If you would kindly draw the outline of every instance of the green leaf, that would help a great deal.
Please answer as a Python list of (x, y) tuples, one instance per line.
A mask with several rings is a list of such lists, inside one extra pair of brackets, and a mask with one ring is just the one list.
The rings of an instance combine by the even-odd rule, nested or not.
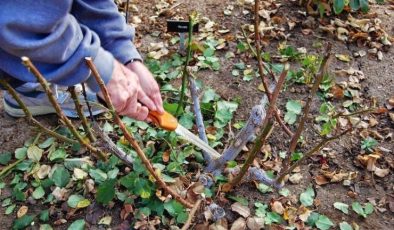
[(238, 104), (234, 102), (222, 101), (218, 101), (216, 106), (215, 119), (214, 125), (218, 128), (222, 128), (227, 125), (228, 122), (233, 118), (233, 114), (236, 110), (238, 108)]
[(369, 11), (369, 5), (368, 0), (359, 0), (360, 2), (361, 10), (365, 13)]
[(265, 224), (269, 225), (273, 223), (281, 223), (283, 220), (281, 216), (277, 213), (273, 212), (268, 212), (265, 218)]
[(44, 224), (40, 225), (40, 226), (39, 230), (53, 230), (53, 228), (48, 224)]
[(291, 156), (291, 161), (296, 161), (300, 160), (303, 156), (303, 153), (301, 152), (294, 152)]
[(299, 114), (301, 113), (302, 107), (301, 102), (297, 100), (289, 100), (286, 104), (286, 108), (288, 112), (292, 112), (298, 115)]
[(233, 69), (231, 73), (232, 73), (232, 76), (236, 77), (240, 75), (240, 74), (239, 70), (235, 69)]
[(318, 219), (315, 224), (316, 224), (316, 227), (321, 230), (325, 230), (330, 229), (333, 225), (334, 227), (334, 224), (328, 217), (324, 215), (320, 215)]
[(354, 211), (359, 215), (364, 217), (365, 219), (366, 215), (364, 212), (364, 209), (363, 208), (359, 202), (354, 202), (353, 201), (352, 206), (353, 211)]
[(66, 229), (69, 230), (84, 230), (85, 228), (85, 221), (82, 219), (80, 219), (75, 221)]
[(313, 204), (314, 196), (315, 198), (315, 193), (312, 187), (308, 187), (306, 191), (300, 194), (300, 202), (306, 207), (311, 206)]
[(257, 209), (255, 211), (255, 215), (259, 217), (265, 217), (266, 213), (267, 213), (268, 205), (258, 202), (257, 202), (254, 204)]
[(11, 159), (11, 157), (12, 157), (10, 152), (5, 152), (7, 153), (0, 153), (0, 164), (3, 165), (7, 165)]
[(41, 199), (45, 194), (45, 192), (42, 186), (40, 186), (36, 188), (32, 194), (32, 197), (37, 200), (37, 199)]
[(24, 215), (24, 216), (20, 218), (15, 220), (13, 223), (12, 229), (18, 230), (21, 229), (25, 229), (27, 227), (33, 222), (34, 216), (28, 215)]
[(53, 181), (56, 186), (61, 188), (65, 187), (68, 183), (70, 179), (70, 173), (66, 170), (64, 166), (58, 166), (54, 171), (50, 179)]
[(67, 155), (65, 149), (61, 148), (60, 148), (58, 149), (57, 149), (53, 152), (50, 153), (49, 158), (50, 161), (63, 160), (65, 159)]
[(184, 113), (179, 120), (179, 123), (187, 129), (191, 129), (192, 128), (194, 124), (193, 119), (194, 121), (194, 115), (191, 113)]
[(350, 206), (344, 203), (339, 202), (335, 202), (333, 205), (336, 209), (341, 210), (343, 213), (348, 214), (348, 207)]
[(205, 91), (202, 98), (201, 102), (204, 103), (209, 103), (209, 102), (218, 100), (221, 97), (212, 89), (210, 88), (206, 90)]
[(103, 126), (103, 131), (107, 133), (112, 132), (114, 131), (114, 127), (110, 124), (111, 123), (105, 122)]
[(84, 196), (78, 195), (73, 194), (73, 195), (70, 196), (67, 201), (68, 206), (72, 208), (77, 208), (78, 203), (86, 198), (82, 197)]
[(337, 14), (339, 14), (343, 11), (345, 4), (345, 0), (334, 0), (333, 3), (334, 12)]
[(359, 9), (360, 9), (360, 0), (350, 0), (349, 5), (353, 11), (355, 11)]
[(314, 212), (312, 212), (309, 216), (307, 220), (307, 224), (312, 227), (314, 227), (315, 226), (317, 221), (318, 221), (320, 215), (318, 213)]
[(279, 190), (279, 194), (285, 197), (288, 197), (290, 194), (290, 190), (286, 188), (283, 188)]
[(339, 225), (340, 230), (353, 230), (352, 226), (346, 222), (341, 222)]
[(94, 182), (100, 183), (104, 182), (106, 179), (107, 181), (108, 175), (100, 169), (90, 169), (89, 171), (89, 175), (96, 181)]
[(26, 157), (27, 153), (27, 148), (25, 147), (21, 147), (23, 148), (17, 148), (15, 151), (15, 158), (19, 160), (20, 159), (24, 159)]
[(233, 200), (238, 202), (245, 206), (248, 206), (248, 202), (249, 203), (247, 199), (243, 197), (238, 196), (234, 196), (230, 195), (228, 197)]
[(295, 123), (297, 119), (297, 115), (295, 113), (291, 112), (287, 112), (285, 115), (284, 120), (286, 123), (290, 124), (290, 125)]
[(182, 224), (186, 222), (188, 218), (188, 213), (184, 212), (181, 212), (176, 218), (177, 223), (182, 223)]
[(49, 137), (51, 138), (48, 138), (42, 143), (38, 145), (39, 148), (44, 149), (48, 148), (49, 147), (54, 143), (55, 139), (53, 137)]
[(16, 206), (16, 204), (11, 204), (13, 205), (8, 206), (5, 211), (5, 215), (7, 215), (11, 214), (14, 210)]
[(212, 57), (214, 55), (215, 51), (215, 50), (211, 48), (206, 48), (208, 49), (205, 49), (203, 53), (204, 57)]
[(374, 209), (373, 205), (372, 204), (368, 202), (368, 203), (365, 204), (364, 209), (364, 213), (367, 215), (369, 215), (373, 213)]
[(103, 204), (108, 204), (115, 196), (115, 184), (116, 180), (115, 179), (111, 179), (102, 183), (98, 188), (96, 199), (97, 201)]
[(39, 162), (42, 156), (43, 152), (43, 150), (38, 147), (34, 145), (30, 146), (27, 150), (27, 157), (35, 162)]
[(185, 210), (182, 204), (181, 204), (175, 200), (171, 200), (168, 202), (164, 203), (164, 208), (171, 216), (176, 217), (181, 213), (186, 211)]
[(260, 192), (264, 194), (265, 193), (271, 192), (273, 191), (271, 187), (266, 185), (262, 183), (259, 183), (257, 187)]
[(49, 221), (49, 209), (48, 209), (41, 211), (39, 215), (39, 219), (43, 222), (45, 222)]

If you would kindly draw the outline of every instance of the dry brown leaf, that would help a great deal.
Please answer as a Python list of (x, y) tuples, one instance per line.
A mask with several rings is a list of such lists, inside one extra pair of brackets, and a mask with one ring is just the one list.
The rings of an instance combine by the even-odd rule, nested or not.
[(249, 207), (245, 206), (238, 202), (237, 202), (231, 205), (232, 212), (233, 211), (239, 214), (245, 218), (249, 217), (250, 215), (250, 211)]
[(327, 178), (321, 175), (317, 175), (315, 178), (315, 183), (318, 185), (324, 185), (328, 183), (330, 182), (326, 179)]
[(231, 230), (246, 230), (246, 222), (244, 218), (241, 217), (239, 218), (235, 221), (233, 223), (230, 229)]
[(272, 211), (273, 211), (281, 215), (284, 213), (285, 209), (282, 204), (282, 203), (278, 201), (274, 201), (271, 205), (271, 207)]
[(289, 181), (294, 184), (299, 184), (301, 180), (303, 177), (301, 173), (296, 173), (294, 174), (289, 177)]
[(386, 176), (390, 173), (390, 170), (388, 169), (382, 169), (378, 167), (376, 167), (374, 173), (375, 175), (382, 178)]
[(264, 229), (264, 218), (258, 217), (254, 216), (256, 217), (249, 217), (246, 222), (247, 223), (247, 227), (251, 230), (257, 230)]
[(331, 89), (331, 94), (334, 96), (332, 97), (336, 99), (340, 99), (344, 98), (344, 90), (338, 85), (334, 85)]
[(28, 209), (28, 207), (26, 206), (21, 206), (17, 212), (17, 218), (21, 218), (22, 217), (27, 213)]

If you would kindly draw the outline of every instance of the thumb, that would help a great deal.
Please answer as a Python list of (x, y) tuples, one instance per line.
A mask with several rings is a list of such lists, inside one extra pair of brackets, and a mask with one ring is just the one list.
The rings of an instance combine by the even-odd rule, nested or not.
[(153, 111), (157, 111), (157, 109), (154, 102), (149, 98), (145, 92), (140, 89), (138, 93), (138, 101), (140, 102), (148, 108), (149, 110)]

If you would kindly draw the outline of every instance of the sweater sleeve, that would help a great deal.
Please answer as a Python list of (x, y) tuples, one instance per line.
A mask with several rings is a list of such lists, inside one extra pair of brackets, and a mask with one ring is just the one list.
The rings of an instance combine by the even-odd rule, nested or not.
[(125, 18), (119, 13), (116, 5), (113, 0), (75, 0), (72, 9), (72, 13), (77, 19), (81, 23), (87, 26), (98, 34), (102, 43), (102, 47), (112, 53), (113, 55), (119, 62), (124, 63), (132, 59), (137, 59), (142, 60), (142, 59), (133, 42), (135, 34), (135, 29), (126, 23)]
[(90, 75), (90, 71), (85, 63), (84, 58), (88, 56), (92, 57), (106, 84), (112, 75), (114, 59), (112, 55), (101, 47), (99, 36), (86, 26), (79, 23), (74, 16), (69, 13), (72, 5), (73, 0), (14, 0), (12, 1), (3, 1), (0, 10), (0, 69), (10, 76), (25, 82), (36, 82), (35, 78), (21, 63), (20, 56), (28, 56), (49, 82), (55, 83), (60, 85), (69, 86), (86, 81), (91, 89), (97, 92), (99, 88), (98, 86)]

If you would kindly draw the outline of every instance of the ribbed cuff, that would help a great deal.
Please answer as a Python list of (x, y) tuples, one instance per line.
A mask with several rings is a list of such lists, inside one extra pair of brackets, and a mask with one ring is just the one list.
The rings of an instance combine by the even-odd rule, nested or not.
[(112, 53), (115, 58), (121, 63), (123, 64), (127, 62), (132, 59), (136, 59), (141, 61), (143, 60), (141, 56), (137, 50), (134, 44), (129, 40), (119, 40), (112, 42), (110, 45), (106, 45), (104, 48)]
[[(111, 53), (110, 53), (102, 48), (100, 48), (96, 56), (93, 60), (94, 63), (106, 86), (111, 79), (114, 67), (114, 58)], [(89, 87), (92, 91), (96, 93), (100, 91), (100, 88), (94, 76), (90, 76), (87, 80), (86, 82)]]

